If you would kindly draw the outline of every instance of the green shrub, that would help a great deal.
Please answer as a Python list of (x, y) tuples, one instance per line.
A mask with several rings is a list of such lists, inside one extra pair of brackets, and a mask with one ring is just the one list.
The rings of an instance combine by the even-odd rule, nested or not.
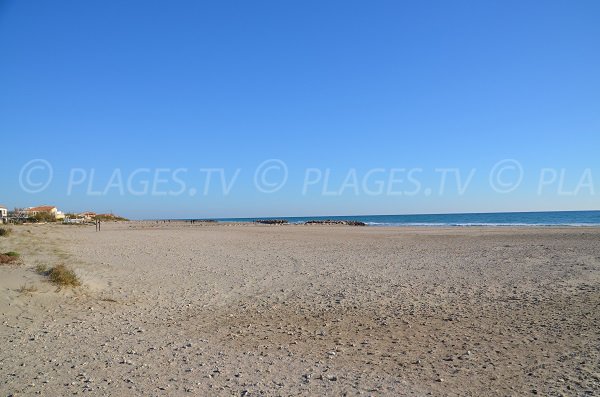
[(40, 212), (33, 216), (33, 218), (38, 222), (56, 222), (56, 219), (54, 215), (50, 213), (46, 212)]
[(38, 264), (35, 269), (37, 274), (45, 275), (48, 271), (48, 270), (47, 266), (42, 264)]
[(52, 283), (57, 285), (59, 287), (76, 287), (81, 285), (81, 283), (77, 276), (72, 270), (68, 268), (63, 264), (59, 264), (49, 269), (46, 273)]

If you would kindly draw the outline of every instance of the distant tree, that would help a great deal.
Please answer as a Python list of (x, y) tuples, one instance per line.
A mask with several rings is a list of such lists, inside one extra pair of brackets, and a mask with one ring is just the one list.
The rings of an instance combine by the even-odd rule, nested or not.
[(105, 221), (128, 221), (128, 219), (123, 217), (118, 216), (113, 214), (99, 214), (94, 217), (94, 220)]
[(54, 215), (50, 213), (46, 212), (38, 212), (37, 214), (33, 216), (34, 219), (39, 222), (55, 222), (56, 220)]

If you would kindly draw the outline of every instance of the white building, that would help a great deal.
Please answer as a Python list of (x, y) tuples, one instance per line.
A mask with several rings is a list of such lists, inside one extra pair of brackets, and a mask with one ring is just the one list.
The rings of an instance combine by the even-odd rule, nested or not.
[(7, 223), (8, 219), (8, 211), (6, 207), (1, 205), (0, 206), (0, 223)]

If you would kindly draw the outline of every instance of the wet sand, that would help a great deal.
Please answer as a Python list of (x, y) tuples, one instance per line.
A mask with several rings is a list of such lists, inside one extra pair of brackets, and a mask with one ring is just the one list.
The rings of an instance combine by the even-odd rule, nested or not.
[[(103, 224), (100, 234), (91, 226), (40, 225), (15, 227), (12, 236), (0, 239), (0, 251), (20, 251), (24, 264), (0, 266), (2, 324), (0, 328), (0, 395), (222, 395), (226, 396), (317, 395), (594, 395), (600, 392), (600, 229), (574, 228), (389, 228), (334, 226), (278, 226), (128, 222)], [(58, 291), (33, 270), (37, 264), (67, 263), (85, 283), (80, 289)], [(18, 292), (21, 286), (35, 286), (35, 292)]]

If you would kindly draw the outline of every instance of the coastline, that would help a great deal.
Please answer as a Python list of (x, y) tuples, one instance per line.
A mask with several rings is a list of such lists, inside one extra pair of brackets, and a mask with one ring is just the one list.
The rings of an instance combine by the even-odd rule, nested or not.
[[(344, 223), (370, 226), (385, 227), (423, 226), (430, 227), (442, 227), (446, 226), (461, 227), (481, 226), (486, 227), (579, 227), (583, 226), (600, 227), (600, 211), (594, 210), (586, 211), (556, 211), (522, 212), (470, 213), (424, 214), (389, 215), (352, 215), (330, 216), (306, 216), (239, 218), (217, 218), (205, 220), (205, 222), (234, 223), (245, 223), (264, 222), (294, 224), (317, 223)], [(202, 222), (197, 219), (172, 219), (166, 221), (183, 221)], [(161, 219), (153, 221), (164, 221)]]
[[(0, 390), (5, 394), (15, 393), (61, 395), (85, 391), (92, 395), (110, 393), (136, 395), (159, 393), (237, 395), (303, 394), (462, 395), (489, 391), (489, 395), (524, 394), (581, 394), (599, 389), (596, 377), (600, 355), (595, 342), (599, 337), (600, 321), (594, 314), (600, 301), (600, 229), (593, 227), (357, 227), (341, 225), (271, 225), (136, 221), (119, 223), (105, 222), (100, 233), (88, 226), (32, 225), (15, 227), (14, 235), (0, 242), (2, 251), (16, 245), (23, 255), (23, 266), (0, 267), (0, 285), (5, 292), (0, 308), (5, 318), (1, 334), (3, 345), (12, 347), (3, 353)], [(77, 290), (56, 292), (30, 270), (39, 262), (64, 262), (72, 266), (85, 285)], [(24, 295), (15, 291), (23, 280), (37, 286), (39, 291)]]
[[(507, 224), (451, 224), (439, 223), (373, 224), (366, 223), (364, 227), (371, 228), (378, 228), (416, 231), (420, 229), (446, 229), (450, 230), (457, 229), (502, 229), (506, 230), (511, 229), (539, 229), (543, 230), (548, 229), (568, 229), (596, 230), (600, 229), (600, 224), (584, 224), (580, 223), (566, 224), (529, 224), (525, 223)], [(216, 220), (209, 222), (198, 221), (191, 225), (190, 220), (176, 219), (161, 219), (159, 220), (132, 220), (128, 222), (132, 224), (166, 226), (170, 225), (185, 226), (241, 226), (296, 227), (360, 227), (360, 226), (337, 224), (320, 224), (301, 222), (291, 222), (283, 224), (261, 224), (249, 221), (232, 221)], [(285, 218), (272, 218), (275, 219), (287, 219)], [(123, 224), (127, 222), (118, 222)]]

